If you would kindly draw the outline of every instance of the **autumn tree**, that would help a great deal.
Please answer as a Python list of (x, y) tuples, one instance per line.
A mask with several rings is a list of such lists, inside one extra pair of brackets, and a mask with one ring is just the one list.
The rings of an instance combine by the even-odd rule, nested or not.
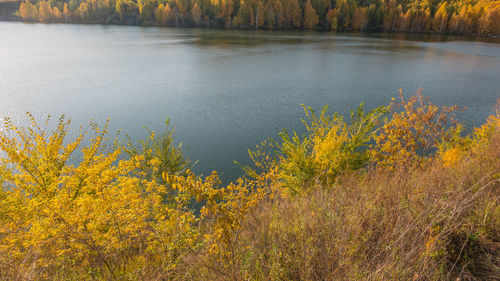
[(393, 32), (397, 30), (402, 12), (402, 6), (397, 4), (396, 0), (390, 0), (388, 5), (386, 9), (383, 21), (384, 30), (387, 32)]
[(304, 12), (304, 28), (309, 29), (311, 29), (315, 27), (319, 22), (319, 18), (311, 4), (311, 0), (307, 0)]
[(39, 1), (38, 19), (42, 22), (48, 22), (51, 18), (52, 11), (50, 5), (48, 1), (41, 1), (40, 3)]
[(29, 1), (25, 1), (27, 2), (22, 2), (20, 5), (19, 13), (21, 17), (25, 20), (37, 20), (38, 18), (38, 10), (36, 6)]
[(260, 28), (258, 27), (263, 27), (265, 22), (265, 18), (264, 14), (265, 10), (264, 6), (262, 3), (262, 1), (259, 1), (256, 11), (256, 29)]
[(283, 29), (285, 26), (286, 17), (285, 14), (283, 2), (281, 0), (277, 0), (275, 1), (276, 19), (276, 25), (278, 29)]
[(211, 0), (212, 5), (213, 5), (216, 10), (216, 16), (224, 20), (224, 26), (228, 29), (231, 25), (232, 14), (234, 10), (234, 5), (233, 0)]
[(400, 18), (398, 26), (398, 31), (402, 31), (406, 32), (409, 31), (411, 24), (412, 17), (411, 10), (409, 9), (405, 12), (401, 11), (399, 18)]
[(206, 22), (208, 28), (212, 22), (217, 27), (245, 27), (275, 29), (286, 29), (301, 28), (310, 29), (317, 28), (348, 31), (353, 30), (363, 31), (410, 32), (420, 33), (427, 32), (463, 34), (500, 34), (500, 2), (482, 0), (476, 1), (458, 0), (454, 1), (432, 0), (413, 1), (401, 0), (338, 0), (334, 1), (326, 0), (189, 0), (72, 0), (65, 2), (55, 0), (41, 1), (37, 6), (25, 0), (20, 4), (17, 15), (25, 20), (46, 22), (52, 20), (70, 22), (72, 18), (79, 18), (79, 22), (105, 23), (118, 16), (118, 21), (130, 24), (157, 25), (186, 25), (185, 19), (192, 19), (186, 24), (199, 25), (202, 18)]
[(286, 18), (286, 25), (290, 27), (298, 28), (301, 25), (302, 13), (298, 0), (290, 0), (284, 2), (285, 4), (286, 10), (285, 14)]
[(320, 26), (324, 26), (325, 19), (329, 6), (331, 6), (331, 2), (328, 0), (311, 0), (311, 4), (314, 10), (318, 17), (318, 23)]
[(88, 4), (86, 2), (82, 2), (78, 8), (77, 11), (77, 13), (80, 17), (84, 21), (88, 19), (89, 13)]
[(447, 30), (448, 21), (447, 6), (447, 2), (445, 1), (439, 5), (432, 22), (432, 27), (433, 31), (440, 33), (445, 33)]
[(173, 18), (173, 14), (169, 4), (168, 3), (166, 4), (161, 4), (156, 8), (154, 13), (155, 15), (155, 19), (157, 24), (162, 25), (166, 25), (168, 20), (172, 19)]
[(479, 33), (500, 34), (500, 2), (496, 1), (487, 3), (484, 8), (484, 12), (480, 18), (479, 22)]
[(353, 28), (352, 27), (354, 17), (354, 13), (357, 7), (358, 7), (358, 3), (356, 1), (352, 0), (339, 0), (336, 4), (336, 8), (339, 9), (339, 14), (338, 18), (339, 26), (340, 27), (345, 30), (349, 30)]
[(64, 19), (64, 21), (68, 23), (69, 21), (70, 23), (71, 17), (71, 13), (68, 7), (68, 4), (66, 3), (64, 3), (62, 15)]
[(198, 5), (199, 4), (195, 3), (191, 11), (192, 17), (193, 19), (196, 24), (199, 24), (201, 16), (201, 10)]
[(353, 23), (353, 28), (354, 30), (363, 31), (366, 29), (368, 22), (368, 8), (366, 7), (359, 7), (355, 9)]
[(326, 21), (328, 25), (328, 26), (331, 30), (336, 31), (338, 27), (338, 16), (339, 12), (338, 9), (329, 9), (326, 15)]
[(115, 6), (115, 10), (118, 15), (119, 15), (120, 19), (123, 19), (123, 15), (126, 10), (126, 5), (125, 1), (121, 0), (117, 0)]
[(148, 0), (138, 0), (139, 13), (139, 17), (142, 23), (144, 24), (148, 24), (153, 22), (153, 18), (155, 9), (155, 5), (156, 1)]
[(62, 18), (62, 14), (58, 8), (59, 7), (54, 7), (52, 10), (52, 16), (56, 21), (60, 21), (63, 17)]
[(275, 0), (268, 0), (265, 5), (264, 8), (265, 12), (264, 16), (267, 28), (270, 29), (274, 29), (276, 24), (276, 19), (277, 15), (275, 7)]
[(237, 14), (234, 18), (233, 21), (233, 25), (236, 26), (244, 25), (253, 26), (255, 23), (253, 17), (253, 10), (250, 1), (246, 1), (242, 0), (241, 2), (240, 0), (240, 7)]

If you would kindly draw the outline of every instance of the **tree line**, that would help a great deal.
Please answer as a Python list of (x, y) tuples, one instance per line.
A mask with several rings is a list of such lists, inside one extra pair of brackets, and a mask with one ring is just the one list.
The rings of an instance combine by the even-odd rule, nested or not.
[(449, 1), (433, 0), (418, 0), (414, 1), (404, 0), (61, 0), (46, 0), (33, 3), (27, 0), (21, 4), (17, 15), (27, 21), (51, 22), (104, 23), (173, 26), (195, 26), (283, 30), (296, 29), (312, 29), (342, 31), (369, 31), (466, 34), (500, 34), (500, 1), (482, 0), (478, 1), (468, 0), (453, 0)]

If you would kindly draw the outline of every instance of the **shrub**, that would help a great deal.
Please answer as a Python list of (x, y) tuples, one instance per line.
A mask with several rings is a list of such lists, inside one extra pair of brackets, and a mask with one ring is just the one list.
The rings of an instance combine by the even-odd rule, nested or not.
[[(470, 135), (462, 135), (462, 125), (453, 120), (454, 107), (437, 107), (419, 95), (366, 112), (361, 107), (346, 120), (338, 114), (327, 116), (325, 107), (318, 115), (304, 106), (306, 134), (289, 136), (285, 131), (278, 142), (267, 141), (249, 153), (254, 162), (253, 167), (243, 167), (247, 175), (224, 187), (215, 172), (203, 179), (188, 169), (180, 146), (173, 146), (173, 129), (160, 136), (151, 131), (149, 139), (134, 144), (108, 140), (107, 128), (91, 124), (91, 135), (81, 131), (74, 141), (65, 140), (71, 122), (62, 115), (53, 132), (46, 131), (50, 120), (41, 125), (28, 113), (29, 127), (17, 127), (12, 120), (6, 119), (0, 132), (0, 183), (0, 276), (1, 280), (84, 280), (88, 279), (163, 280), (494, 280), (500, 279), (500, 196), (500, 115), (498, 111)], [(71, 165), (72, 154), (82, 153), (81, 161)], [(389, 109), (393, 115), (384, 117)]]

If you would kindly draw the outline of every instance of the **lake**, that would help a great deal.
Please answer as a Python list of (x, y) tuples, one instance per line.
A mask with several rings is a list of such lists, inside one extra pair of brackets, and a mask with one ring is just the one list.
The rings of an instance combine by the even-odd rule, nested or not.
[(233, 161), (248, 163), (247, 150), (269, 137), (276, 137), (282, 129), (303, 131), (301, 103), (318, 109), (328, 104), (331, 111), (346, 113), (364, 101), (368, 108), (386, 104), (397, 95), (400, 87), (407, 94), (414, 94), (420, 86), (433, 103), (468, 107), (467, 111), (459, 115), (469, 128), (480, 124), (493, 112), (500, 90), (500, 39), (467, 40), (463, 38), (430, 36), (340, 34), (306, 32), (239, 31), (120, 26), (45, 24), (31, 24), (0, 22), (0, 115), (20, 120), (24, 112), (29, 111), (39, 118), (64, 114), (72, 119), (74, 127), (85, 126), (92, 119), (102, 124), (110, 117), (110, 132), (120, 131), (136, 139), (148, 136), (144, 127), (157, 131), (163, 129), (167, 116), (176, 129), (176, 139), (188, 148), (187, 155), (198, 162), (194, 168), (196, 172), (207, 175), (213, 169), (221, 172), (225, 181), (233, 179), (242, 173)]

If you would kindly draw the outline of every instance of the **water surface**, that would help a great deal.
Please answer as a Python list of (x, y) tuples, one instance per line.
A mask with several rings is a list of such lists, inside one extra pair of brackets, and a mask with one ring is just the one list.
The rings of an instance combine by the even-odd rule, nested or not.
[(332, 111), (346, 112), (363, 102), (369, 107), (386, 104), (401, 88), (409, 95), (422, 86), (425, 95), (438, 104), (455, 104), (469, 108), (461, 117), (471, 127), (482, 123), (493, 110), (500, 88), (500, 44), (492, 40), (470, 41), (460, 38), (427, 36), (407, 38), (403, 36), (373, 35), (368, 36), (326, 33), (268, 32), (86, 25), (49, 25), (0, 22), (0, 115), (19, 119), (27, 110), (38, 116), (66, 114), (76, 126), (88, 124), (90, 118), (102, 123), (110, 117), (112, 133), (119, 130), (137, 140), (147, 134), (143, 127), (160, 130), (168, 116), (175, 126), (177, 139), (189, 148), (188, 157), (199, 161), (195, 168), (198, 173), (208, 174), (211, 168), (223, 172), (223, 179), (231, 179), (241, 173), (232, 161), (247, 163), (247, 150), (268, 137), (274, 137), (283, 129), (303, 131), (300, 119), (303, 115), (300, 103), (318, 109), (328, 104)]

